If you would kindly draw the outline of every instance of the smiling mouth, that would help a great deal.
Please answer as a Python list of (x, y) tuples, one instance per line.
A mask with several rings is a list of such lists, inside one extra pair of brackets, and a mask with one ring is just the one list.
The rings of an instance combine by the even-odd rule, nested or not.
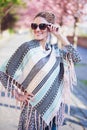
[(34, 35), (39, 36), (43, 34), (41, 33), (38, 33)]

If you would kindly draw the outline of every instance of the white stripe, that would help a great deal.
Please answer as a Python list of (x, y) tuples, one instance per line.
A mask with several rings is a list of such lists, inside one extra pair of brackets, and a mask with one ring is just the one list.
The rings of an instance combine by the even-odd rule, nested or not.
[(18, 68), (14, 75), (14, 79), (17, 79), (18, 81), (18, 77), (22, 74), (22, 72), (27, 63), (29, 62), (30, 58), (38, 52), (38, 48), (35, 49), (34, 47), (33, 49), (29, 50), (25, 57), (24, 58), (22, 62)]
[(54, 52), (52, 52), (50, 56), (50, 59), (49, 60), (39, 72), (38, 72), (30, 83), (28, 87), (27, 88), (27, 92), (32, 93), (32, 92), (38, 85), (48, 73), (52, 68), (54, 65), (56, 61), (56, 59), (54, 55)]
[(43, 86), (38, 92), (32, 99), (30, 102), (31, 105), (34, 106), (41, 101), (41, 100), (45, 95), (47, 91), (48, 91), (51, 86), (53, 82), (53, 79), (55, 79), (59, 72), (60, 68), (59, 66), (58, 66), (51, 75)]
[[(27, 64), (22, 72), (21, 76), (19, 77), (17, 81), (21, 84), (25, 79), (31, 70), (38, 61), (43, 58), (47, 56), (50, 52), (50, 50), (46, 52), (48, 53), (43, 53), (41, 49), (40, 48), (39, 46), (38, 49), (35, 51), (35, 49), (37, 48), (32, 49), (30, 53), (29, 55), (30, 55), (30, 58)], [(37, 53), (34, 54), (34, 52), (35, 52)], [(33, 50), (33, 53), (31, 53), (32, 52)]]

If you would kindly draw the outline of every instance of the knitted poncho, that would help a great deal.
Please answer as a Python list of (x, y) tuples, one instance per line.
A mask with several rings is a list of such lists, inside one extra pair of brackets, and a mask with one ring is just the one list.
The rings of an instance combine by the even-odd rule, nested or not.
[[(16, 86), (20, 87), (20, 89), (24, 91), (25, 90), (29, 93), (33, 93), (34, 96), (32, 100), (29, 101), (30, 106), (31, 104), (32, 109), (35, 109), (39, 114), (43, 120), (48, 126), (50, 122), (57, 113), (60, 107), (63, 97), (62, 99), (64, 92), (63, 94), (64, 86), (64, 69), (63, 58), (59, 50), (56, 43), (55, 45), (46, 44), (46, 48), (44, 51), (37, 40), (33, 40), (29, 42), (27, 42), (25, 43), (20, 46), (13, 55), (8, 62), (7, 66), (6, 67), (6, 71), (5, 73), (4, 73), (0, 71), (0, 79), (3, 85), (10, 91), (13, 89), (15, 89), (15, 85)], [(13, 80), (9, 81), (9, 76), (13, 78)], [(65, 56), (66, 58), (66, 53)]]

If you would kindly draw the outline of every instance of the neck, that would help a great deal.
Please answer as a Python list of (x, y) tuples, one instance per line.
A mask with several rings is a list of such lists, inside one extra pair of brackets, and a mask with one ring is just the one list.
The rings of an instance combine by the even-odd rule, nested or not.
[(40, 40), (40, 43), (43, 49), (45, 49), (45, 45), (47, 40), (47, 38), (46, 38), (42, 40)]

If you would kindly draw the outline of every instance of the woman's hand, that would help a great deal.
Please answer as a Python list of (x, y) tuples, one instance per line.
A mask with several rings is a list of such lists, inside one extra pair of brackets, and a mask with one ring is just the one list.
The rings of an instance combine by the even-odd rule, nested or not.
[(60, 30), (60, 26), (56, 24), (49, 24), (48, 27), (50, 32), (58, 38), (56, 39), (59, 39), (60, 40), (62, 45), (65, 46), (70, 44), (66, 37), (62, 35), (61, 31)]
[(57, 38), (60, 34), (60, 26), (56, 24), (49, 24), (48, 27), (50, 32), (56, 36)]
[(14, 90), (13, 93), (14, 96), (15, 94), (15, 97), (18, 101), (28, 103), (28, 101), (32, 99), (33, 95), (34, 94), (28, 94), (25, 90), (24, 94), (18, 92), (18, 90)]

